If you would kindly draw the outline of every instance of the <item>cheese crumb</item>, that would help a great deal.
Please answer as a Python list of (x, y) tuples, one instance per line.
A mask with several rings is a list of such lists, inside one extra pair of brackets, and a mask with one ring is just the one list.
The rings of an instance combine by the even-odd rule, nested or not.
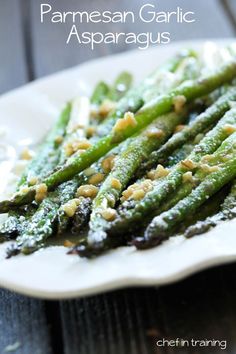
[(210, 166), (206, 164), (201, 164), (200, 167), (204, 172), (208, 173), (212, 173), (218, 171), (219, 171), (220, 167), (219, 169), (219, 166)]
[(140, 183), (135, 183), (127, 188), (122, 194), (121, 201), (123, 202), (129, 199), (139, 200), (143, 198), (149, 191), (153, 189), (153, 185), (151, 180), (150, 179), (146, 179)]
[(114, 178), (112, 178), (111, 181), (111, 187), (118, 190), (121, 189), (122, 186), (120, 181), (118, 179)]
[(150, 129), (146, 132), (146, 136), (148, 137), (159, 138), (163, 137), (164, 133), (163, 130), (156, 128), (152, 128)]
[(64, 145), (64, 150), (67, 157), (71, 156), (74, 152), (73, 148), (71, 143), (68, 143)]
[(137, 121), (135, 120), (134, 115), (132, 112), (126, 112), (124, 116), (124, 118), (120, 119), (119, 118), (113, 128), (114, 133), (115, 132), (119, 132), (124, 130), (128, 127), (133, 127), (137, 125)]
[(103, 218), (108, 221), (112, 221), (116, 218), (117, 214), (116, 210), (111, 208), (107, 208), (103, 210), (100, 213)]
[(27, 148), (25, 148), (21, 153), (20, 158), (24, 160), (31, 160), (33, 158), (34, 154), (32, 151)]
[(111, 155), (109, 156), (103, 160), (101, 164), (104, 172), (107, 173), (109, 173), (112, 169), (114, 165), (114, 161), (115, 157), (114, 155)]
[(89, 179), (88, 183), (93, 185), (97, 185), (98, 184), (104, 180), (104, 174), (100, 173), (95, 173), (97, 174), (92, 175)]
[(193, 183), (195, 180), (191, 171), (187, 171), (189, 172), (184, 173), (182, 177), (182, 179), (184, 183), (187, 182)]
[(182, 160), (181, 163), (182, 167), (186, 168), (190, 170), (192, 170), (197, 167), (196, 163), (189, 159), (184, 159), (186, 160)]
[(74, 151), (75, 152), (82, 149), (83, 150), (85, 150), (91, 147), (91, 143), (86, 139), (82, 140), (77, 140), (76, 142), (76, 140), (72, 143), (72, 147)]
[(230, 124), (225, 124), (223, 128), (226, 133), (230, 135), (236, 131), (236, 127), (235, 126)]
[(31, 177), (29, 180), (29, 184), (32, 186), (36, 185), (38, 182), (38, 178), (36, 177)]
[(65, 212), (68, 217), (73, 217), (77, 209), (77, 207), (79, 204), (79, 199), (72, 199), (70, 200), (62, 206), (62, 210)]
[(185, 96), (181, 95), (174, 97), (173, 101), (174, 107), (174, 109), (176, 113), (180, 113), (182, 110), (184, 106), (187, 101)]
[(99, 115), (104, 118), (115, 109), (116, 105), (116, 103), (110, 100), (106, 99), (106, 101), (105, 99), (101, 105), (100, 104), (99, 111)]
[(210, 154), (206, 155), (201, 158), (201, 162), (203, 163), (207, 163), (208, 162), (214, 158), (213, 155), (208, 155)]
[(98, 187), (91, 185), (84, 185), (80, 186), (77, 190), (76, 197), (78, 197), (80, 196), (93, 198), (96, 197), (96, 196), (98, 192)]
[(63, 140), (63, 136), (57, 136), (55, 139), (55, 143), (57, 144), (61, 144)]
[(86, 133), (89, 138), (91, 138), (96, 132), (97, 128), (94, 126), (89, 126), (88, 128), (87, 126)]
[(29, 192), (30, 188), (26, 186), (24, 186), (20, 188), (19, 193), (16, 194), (24, 194)]
[(82, 140), (76, 140), (69, 142), (67, 142), (64, 146), (65, 153), (68, 157), (75, 153), (75, 152), (80, 153), (84, 153), (84, 151), (91, 147), (91, 143), (86, 139)]
[(41, 202), (47, 195), (47, 185), (43, 183), (36, 186), (36, 188), (35, 201), (37, 202)]
[(143, 199), (143, 198), (145, 195), (145, 191), (142, 189), (138, 189), (134, 191), (132, 195), (132, 199), (137, 200), (135, 201), (139, 200)]
[(151, 180), (155, 180), (161, 178), (162, 178), (168, 175), (170, 171), (168, 170), (170, 169), (164, 168), (160, 163), (155, 170), (153, 170), (149, 171), (147, 175)]
[(65, 248), (66, 247), (70, 248), (75, 246), (75, 243), (74, 243), (69, 240), (65, 240), (63, 244)]

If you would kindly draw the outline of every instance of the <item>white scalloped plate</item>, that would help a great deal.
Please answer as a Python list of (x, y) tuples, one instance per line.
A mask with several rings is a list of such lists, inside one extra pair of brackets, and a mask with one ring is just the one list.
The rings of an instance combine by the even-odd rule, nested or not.
[[(41, 250), (30, 256), (18, 256), (9, 260), (5, 260), (5, 250), (7, 244), (0, 245), (0, 286), (25, 294), (37, 297), (57, 299), (88, 295), (126, 286), (141, 285), (159, 285), (168, 283), (178, 280), (203, 269), (236, 260), (236, 220), (222, 224), (213, 230), (204, 235), (188, 240), (180, 236), (171, 239), (159, 247), (145, 251), (137, 251), (132, 247), (123, 247), (92, 260), (82, 259), (76, 256), (66, 256), (67, 249), (62, 246), (54, 246)], [(131, 71), (138, 81), (158, 65), (175, 53), (178, 49), (190, 46), (197, 49), (201, 49), (202, 41), (194, 41), (190, 42), (180, 42), (144, 51), (133, 51), (93, 61), (40, 80), (0, 97), (0, 125), (8, 126), (8, 142), (13, 143), (31, 137), (36, 143), (51, 125), (65, 101), (79, 94), (89, 94), (97, 81), (104, 78), (110, 81), (114, 79), (117, 73), (124, 69)], [(0, 179), (2, 185), (4, 180), (3, 172), (0, 168)], [(229, 43), (229, 40), (222, 40), (217, 43)], [(7, 168), (3, 167), (6, 174)]]

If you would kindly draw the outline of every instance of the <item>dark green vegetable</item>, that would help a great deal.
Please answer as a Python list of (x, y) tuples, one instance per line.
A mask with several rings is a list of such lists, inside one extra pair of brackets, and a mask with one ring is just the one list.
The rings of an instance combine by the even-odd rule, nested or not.
[(201, 114), (194, 120), (190, 124), (186, 126), (179, 132), (173, 135), (158, 151), (154, 151), (151, 155), (147, 163), (145, 164), (144, 169), (147, 170), (152, 168), (158, 163), (163, 163), (167, 159), (169, 155), (173, 153), (176, 149), (180, 147), (190, 140), (195, 138), (198, 134), (202, 133), (209, 127), (214, 124), (230, 109), (230, 102), (236, 100), (236, 88), (232, 87), (227, 93), (222, 96), (205, 111)]
[(208, 217), (203, 220), (197, 222), (189, 227), (184, 233), (185, 237), (188, 238), (193, 237), (193, 236), (202, 234), (217, 226), (220, 223), (224, 221), (232, 219), (236, 217), (236, 182), (234, 182), (231, 190), (229, 194), (225, 199), (224, 203), (222, 204), (221, 209), (217, 214)]
[[(219, 150), (221, 150), (220, 154), (224, 156), (224, 159), (218, 161), (219, 170), (211, 173), (185, 198), (181, 200), (171, 209), (154, 218), (150, 225), (148, 227), (145, 232), (144, 239), (136, 240), (135, 245), (140, 249), (151, 247), (160, 243), (169, 237), (171, 230), (182, 221), (184, 220), (189, 213), (193, 213), (207, 200), (229, 182), (236, 177), (236, 133), (235, 133), (223, 143)], [(228, 153), (230, 149), (231, 153)]]
[[(17, 187), (18, 191), (22, 186), (29, 185), (31, 178), (42, 178), (53, 170), (59, 160), (60, 152), (59, 148), (60, 144), (57, 142), (57, 138), (63, 138), (66, 132), (66, 128), (69, 121), (71, 109), (71, 105), (70, 103), (66, 105), (59, 118), (52, 129), (39, 148), (39, 150), (36, 156), (28, 165), (22, 175), (19, 181)], [(22, 225), (32, 214), (35, 208), (27, 208), (27, 210), (10, 210), (9, 215), (5, 223), (2, 224), (0, 228), (0, 234), (4, 235), (7, 237), (13, 238), (21, 231)]]
[[(109, 134), (115, 122), (118, 118), (122, 118), (127, 111), (135, 113), (145, 104), (145, 94), (150, 91), (153, 96), (156, 91), (158, 95), (160, 93), (158, 88), (161, 80), (162, 80), (162, 74), (168, 72), (175, 72), (181, 64), (186, 58), (192, 57), (196, 57), (196, 53), (191, 50), (183, 50), (159, 67), (139, 84), (131, 88), (121, 99), (117, 104), (115, 111), (110, 114), (102, 123), (98, 125), (96, 135), (101, 137), (105, 136)], [(167, 83), (167, 87), (169, 86)]]
[[(121, 193), (143, 161), (148, 158), (149, 154), (156, 148), (162, 144), (170, 135), (178, 124), (182, 123), (186, 118), (186, 113), (180, 114), (171, 113), (170, 115), (160, 117), (140, 134), (134, 137), (130, 142), (127, 148), (116, 158), (114, 167), (102, 185), (96, 197), (93, 202), (92, 212), (89, 225), (90, 226), (89, 235), (90, 243), (98, 243), (102, 238), (101, 247), (104, 247), (103, 244), (106, 238), (106, 230), (109, 226), (109, 224), (100, 213), (108, 208), (114, 208), (115, 205)], [(99, 248), (97, 244), (95, 248)]]
[[(232, 80), (236, 75), (236, 62), (232, 61), (226, 65), (222, 66), (216, 73), (195, 81), (189, 81), (181, 85), (168, 94), (159, 97), (143, 107), (135, 116), (136, 124), (118, 132), (115, 130), (109, 135), (101, 139), (90, 148), (85, 151), (82, 155), (76, 156), (68, 160), (67, 164), (60, 168), (54, 173), (49, 176), (43, 181), (47, 186), (50, 191), (58, 185), (68, 180), (95, 162), (113, 148), (120, 142), (126, 139), (140, 130), (152, 122), (155, 118), (172, 110), (175, 100), (180, 96), (184, 96), (187, 102), (191, 101), (196, 98), (211, 92), (218, 87)], [(35, 187), (33, 187), (26, 193), (20, 193), (8, 201), (4, 201), (0, 203), (0, 212), (6, 212), (13, 206), (25, 204), (33, 200), (35, 193)]]
[(107, 97), (109, 93), (110, 88), (109, 87), (105, 82), (101, 81), (96, 86), (93, 92), (90, 100), (92, 104), (98, 105), (99, 106)]
[[(170, 170), (170, 174), (158, 183), (151, 192), (147, 193), (147, 195), (131, 209), (126, 212), (120, 214), (118, 218), (111, 224), (111, 229), (117, 232), (122, 232), (130, 230), (146, 216), (155, 211), (160, 207), (162, 203), (166, 201), (169, 196), (176, 191), (177, 187), (182, 183), (182, 175), (189, 170), (183, 166), (182, 162)], [(225, 115), (219, 122), (193, 150), (187, 159), (195, 163), (200, 161), (201, 158), (205, 155), (214, 153), (224, 140), (229, 136), (226, 128), (224, 127), (231, 124), (236, 127), (236, 107), (227, 112)]]
[(57, 227), (56, 223), (60, 206), (67, 202), (74, 197), (78, 186), (83, 181), (83, 177), (77, 176), (72, 180), (61, 185), (53, 192), (50, 193), (47, 198), (43, 200), (38, 209), (26, 223), (21, 225), (21, 231), (15, 242), (8, 251), (8, 258), (13, 255), (20, 253), (29, 254), (35, 251), (44, 245), (47, 239), (55, 232)]
[(116, 79), (114, 84), (110, 89), (108, 96), (109, 99), (113, 101), (119, 101), (127, 92), (131, 87), (133, 79), (131, 74), (129, 72), (123, 71), (125, 72), (121, 72)]

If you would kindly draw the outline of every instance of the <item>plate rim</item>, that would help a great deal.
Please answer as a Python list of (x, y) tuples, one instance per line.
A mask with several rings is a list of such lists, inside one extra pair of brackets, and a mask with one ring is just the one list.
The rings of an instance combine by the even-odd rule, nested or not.
[[(94, 295), (127, 287), (161, 286), (174, 283), (209, 268), (230, 263), (236, 260), (236, 253), (231, 255), (222, 253), (221, 255), (212, 256), (212, 258), (193, 263), (190, 267), (174, 272), (170, 275), (162, 278), (153, 276), (148, 278), (145, 276), (137, 276), (127, 277), (123, 276), (122, 279), (116, 279), (83, 289), (70, 291), (62, 290), (48, 291), (44, 289), (42, 290), (28, 286), (16, 284), (0, 277), (0, 286), (24, 295), (31, 296), (36, 298), (56, 300), (57, 299), (69, 299)], [(90, 60), (86, 62), (35, 80), (5, 93), (0, 96), (0, 103), (7, 98), (20, 92), (25, 89), (37, 87), (38, 84), (44, 84), (47, 80), (56, 79), (61, 76), (71, 72), (74, 70), (82, 69), (90, 65), (104, 63), (114, 58), (124, 58), (129, 56), (130, 54), (139, 53), (140, 49), (133, 49), (128, 51), (110, 55), (100, 58)], [(215, 39), (215, 38), (177, 41), (171, 43), (170, 46), (178, 49), (182, 46), (189, 46), (199, 44), (210, 41), (215, 43), (226, 44), (236, 40), (234, 37), (229, 37)], [(158, 51), (162, 46), (158, 47), (151, 47), (148, 51)]]

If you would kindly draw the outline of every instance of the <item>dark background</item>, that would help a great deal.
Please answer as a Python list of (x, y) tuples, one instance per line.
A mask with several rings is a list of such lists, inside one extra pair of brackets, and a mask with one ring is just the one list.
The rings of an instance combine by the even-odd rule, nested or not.
[[(116, 291), (106, 294), (70, 301), (44, 301), (32, 299), (4, 290), (0, 290), (0, 354), (5, 353), (4, 348), (18, 342), (19, 346), (13, 353), (20, 354), (94, 354), (121, 354), (178, 353), (182, 354), (193, 353), (236, 353), (236, 282), (235, 277), (236, 265), (228, 265), (205, 271), (179, 283), (160, 288), (135, 288)], [(63, 25), (52, 25), (47, 22), (41, 25), (39, 7), (41, 2), (53, 5), (54, 10), (100, 10), (129, 10), (136, 11), (145, 1), (133, 0), (108, 1), (102, 0), (51, 0), (45, 1), (31, 0), (0, 0), (0, 92), (4, 93), (29, 81), (90, 59), (129, 49), (133, 47), (111, 45), (99, 46), (92, 52), (89, 48), (71, 44), (67, 46), (65, 42), (71, 24)], [(158, 25), (158, 30), (171, 32), (173, 40), (204, 38), (234, 37), (236, 30), (236, 0), (165, 0), (151, 1), (145, 2), (156, 4), (159, 11), (179, 7), (196, 12), (196, 23), (189, 25)], [(227, 350), (223, 351), (219, 348), (196, 349), (192, 348), (157, 348), (154, 342), (163, 337), (169, 339), (183, 338), (227, 340)], [(155, 24), (136, 23), (130, 26), (118, 24), (104, 27), (104, 31), (114, 31), (135, 32), (158, 31)], [(81, 24), (80, 31), (102, 31), (101, 25)]]

